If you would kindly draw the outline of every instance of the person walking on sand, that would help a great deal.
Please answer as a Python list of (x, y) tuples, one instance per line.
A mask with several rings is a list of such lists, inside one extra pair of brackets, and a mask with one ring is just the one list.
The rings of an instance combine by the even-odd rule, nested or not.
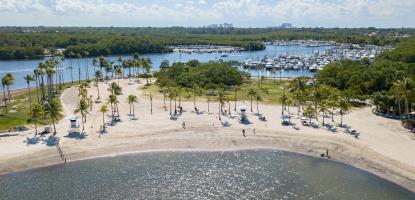
[(242, 134), (245, 138), (246, 137), (245, 133), (245, 129), (242, 129)]
[(182, 125), (183, 129), (186, 129), (186, 126), (184, 121), (183, 120)]
[(253, 132), (253, 134), (256, 134), (256, 129), (254, 127)]

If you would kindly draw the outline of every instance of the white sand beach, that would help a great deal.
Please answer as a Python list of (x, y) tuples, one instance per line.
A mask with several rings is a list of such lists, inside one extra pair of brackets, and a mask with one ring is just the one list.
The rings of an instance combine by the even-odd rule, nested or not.
[[(323, 127), (317, 128), (302, 126), (296, 107), (291, 107), (292, 119), (297, 129), (292, 126), (282, 126), (280, 117), (281, 111), (281, 106), (259, 104), (259, 110), (266, 117), (267, 121), (260, 121), (256, 115), (256, 106), (254, 101), (254, 113), (249, 112), (248, 117), (251, 123), (246, 125), (239, 122), (237, 118), (238, 114), (234, 112), (232, 103), (232, 117), (224, 116), (223, 120), (229, 122), (229, 126), (222, 126), (218, 119), (218, 102), (210, 102), (210, 114), (206, 102), (198, 101), (197, 106), (202, 113), (197, 114), (193, 110), (193, 104), (191, 100), (181, 102), (185, 112), (175, 121), (169, 119), (169, 111), (165, 111), (163, 107), (163, 97), (159, 94), (153, 94), (153, 114), (150, 114), (150, 99), (137, 89), (143, 84), (128, 85), (128, 79), (119, 81), (124, 93), (119, 98), (120, 103), (119, 108), (121, 122), (107, 128), (107, 132), (100, 136), (99, 128), (102, 124), (102, 115), (98, 110), (101, 104), (95, 104), (87, 117), (85, 137), (68, 137), (69, 122), (67, 118), (60, 121), (57, 125), (58, 132), (57, 136), (60, 140), (60, 147), (65, 155), (68, 162), (77, 160), (103, 156), (113, 156), (119, 154), (149, 151), (186, 150), (209, 150), (216, 151), (257, 148), (270, 148), (290, 151), (318, 157), (328, 149), (331, 159), (345, 163), (370, 172), (396, 183), (415, 192), (415, 142), (413, 134), (402, 127), (399, 120), (393, 120), (374, 115), (369, 107), (355, 109), (349, 114), (344, 116), (344, 123), (352, 129), (357, 130), (360, 134), (359, 140), (344, 132), (345, 129), (337, 126), (340, 121), (340, 116), (336, 116), (333, 123), (330, 117), (326, 118), (326, 122), (331, 124), (332, 128)], [(64, 164), (55, 146), (49, 146), (41, 141), (30, 144), (25, 139), (34, 137), (34, 128), (26, 132), (20, 132), (18, 136), (0, 137), (0, 174), (53, 164)], [(73, 87), (64, 91), (61, 99), (64, 108), (65, 116), (71, 116), (79, 102), (77, 88)], [(138, 119), (134, 121), (129, 115), (129, 106), (126, 99), (129, 94), (138, 95), (139, 103), (135, 105), (135, 112)], [(99, 86), (101, 98), (105, 100), (108, 96), (108, 84), (102, 82)], [(91, 87), (88, 92), (96, 98), (97, 94), (96, 87)], [(237, 102), (238, 106), (245, 105), (249, 108), (249, 101)], [(105, 118), (106, 122), (110, 121), (110, 111)], [(246, 138), (242, 134), (242, 129), (246, 130)], [(186, 130), (181, 126), (184, 121), (186, 125)]]

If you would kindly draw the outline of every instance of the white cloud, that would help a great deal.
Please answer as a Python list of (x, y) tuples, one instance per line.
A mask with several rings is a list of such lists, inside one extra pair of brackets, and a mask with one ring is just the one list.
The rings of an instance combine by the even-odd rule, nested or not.
[[(202, 25), (207, 23), (232, 22), (243, 26), (272, 25), (283, 21), (294, 22), (302, 25), (317, 26), (321, 25), (334, 26), (352, 26), (364, 24), (371, 27), (371, 23), (382, 26), (415, 26), (415, 16), (415, 0), (287, 0), (185, 0), (172, 0), (150, 1), (140, 0), (134, 1), (128, 0), (0, 0), (0, 17), (4, 17), (8, 14), (13, 13), (14, 18), (8, 17), (7, 23), (18, 23), (25, 20), (34, 23), (43, 24), (30, 17), (25, 19), (31, 12), (33, 16), (58, 16), (61, 20), (68, 16), (76, 16), (92, 25), (101, 17), (109, 17), (116, 24), (125, 19), (142, 23), (161, 23), (172, 25)], [(130, 24), (134, 27), (139, 24)], [(0, 20), (0, 25), (5, 24)], [(50, 23), (42, 25), (54, 25)]]

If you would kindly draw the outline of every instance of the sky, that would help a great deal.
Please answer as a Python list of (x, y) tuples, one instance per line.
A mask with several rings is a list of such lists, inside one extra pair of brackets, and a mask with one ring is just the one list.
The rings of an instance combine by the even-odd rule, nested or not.
[(415, 0), (0, 0), (0, 26), (93, 26), (106, 27), (110, 26), (135, 27), (144, 27), (148, 26), (157, 27), (175, 26), (196, 27), (227, 22), (237, 27), (266, 27), (275, 26), (286, 22), (291, 23), (296, 27), (371, 27), (386, 28), (415, 27)]

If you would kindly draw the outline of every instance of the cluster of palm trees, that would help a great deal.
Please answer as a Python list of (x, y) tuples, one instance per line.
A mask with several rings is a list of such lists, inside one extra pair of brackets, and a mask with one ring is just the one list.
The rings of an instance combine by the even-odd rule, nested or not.
[[(34, 69), (33, 74), (29, 74), (23, 77), (27, 84), (29, 105), (29, 122), (33, 122), (35, 125), (35, 133), (37, 136), (37, 125), (42, 119), (43, 121), (48, 115), (52, 121), (55, 136), (56, 132), (55, 122), (62, 116), (62, 110), (60, 104), (53, 99), (60, 88), (61, 89), (64, 83), (63, 74), (63, 55), (53, 51), (52, 58), (40, 63), (36, 69)], [(15, 79), (12, 74), (8, 73), (2, 78), (3, 93), (4, 113), (8, 112), (7, 104), (11, 101), (12, 97), (10, 91), (10, 86), (14, 84)], [(35, 82), (36, 88), (36, 101), (33, 103), (31, 92), (31, 82)]]
[[(102, 56), (93, 59), (93, 63), (95, 74), (95, 78), (97, 77), (97, 73), (100, 74), (100, 78), (104, 78), (106, 80), (117, 78), (119, 83), (119, 79), (127, 77), (131, 79), (135, 77), (136, 78), (140, 78), (140, 69), (142, 69), (142, 77), (146, 78), (147, 85), (149, 82), (149, 78), (152, 78), (150, 73), (152, 66), (152, 61), (148, 58), (142, 58), (137, 54), (133, 54), (132, 58), (125, 60), (121, 57), (117, 58), (116, 62), (109, 61), (109, 60)], [(127, 70), (129, 74), (125, 75), (125, 70)], [(105, 72), (105, 76), (102, 77), (103, 72)], [(95, 70), (95, 68), (99, 68), (99, 70)]]
[(389, 91), (385, 91), (375, 92), (372, 96), (372, 101), (375, 106), (376, 111), (384, 113), (388, 115), (394, 114), (400, 117), (408, 128), (412, 128), (410, 114), (412, 110), (412, 103), (415, 98), (415, 83), (412, 79), (404, 77), (403, 75), (399, 75), (393, 83), (391, 88)]
[(317, 83), (309, 77), (299, 77), (290, 82), (288, 89), (289, 94), (286, 93), (286, 89), (284, 87), (284, 94), (280, 98), (280, 102), (282, 103), (282, 107), (281, 114), (284, 114), (286, 110), (288, 115), (290, 119), (290, 114), (289, 107), (294, 104), (297, 108), (297, 115), (301, 115), (309, 118), (311, 123), (311, 118), (314, 117), (318, 121), (320, 115), (322, 118), (322, 124), (325, 125), (325, 120), (327, 115), (331, 115), (332, 122), (334, 122), (334, 117), (338, 112), (341, 117), (340, 122), (340, 126), (343, 126), (343, 115), (350, 111), (351, 106), (349, 101), (342, 92), (335, 88), (325, 85)]

